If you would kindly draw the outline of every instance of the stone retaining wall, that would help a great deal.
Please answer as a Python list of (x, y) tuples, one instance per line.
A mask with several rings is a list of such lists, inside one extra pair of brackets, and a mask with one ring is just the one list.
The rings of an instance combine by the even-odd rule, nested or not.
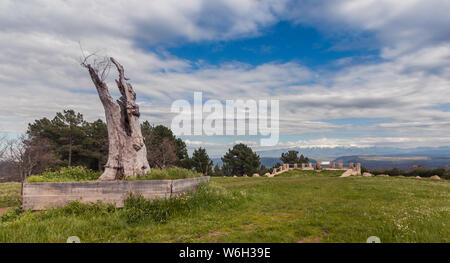
[(311, 163), (302, 163), (300, 168), (297, 164), (292, 164), (293, 168), (292, 169), (290, 164), (284, 164), (277, 168), (273, 168), (273, 171), (270, 177), (274, 177), (274, 176), (293, 169), (308, 170), (313, 170), (317, 171), (324, 170), (346, 170), (350, 169), (355, 171), (355, 174), (361, 175), (361, 164), (356, 162), (356, 166), (354, 163), (349, 163), (349, 164), (348, 168), (345, 168), (343, 163), (336, 163), (331, 161), (328, 167), (324, 167), (319, 163), (315, 163), (314, 165)]
[(167, 198), (196, 189), (200, 183), (209, 181), (210, 176), (173, 180), (146, 180), (126, 181), (86, 182), (58, 182), (36, 183), (23, 183), (22, 188), (22, 209), (41, 210), (53, 207), (63, 206), (69, 202), (78, 200), (83, 203), (95, 203), (98, 201), (105, 203), (112, 203), (119, 207), (123, 207), (123, 203), (129, 193), (140, 194), (146, 199)]

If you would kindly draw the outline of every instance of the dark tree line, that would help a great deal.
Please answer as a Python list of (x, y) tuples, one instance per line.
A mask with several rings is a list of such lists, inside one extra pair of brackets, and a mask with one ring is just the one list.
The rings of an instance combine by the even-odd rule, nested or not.
[(188, 152), (187, 151), (186, 144), (181, 139), (176, 137), (170, 129), (162, 125), (153, 126), (147, 121), (146, 121), (141, 125), (142, 133), (147, 149), (147, 156), (150, 166), (160, 168), (162, 169), (173, 166), (177, 166), (186, 168), (190, 168)]
[(298, 156), (299, 152), (294, 150), (289, 150), (288, 152), (284, 153), (282, 153), (281, 158), (280, 158), (283, 163), (288, 164), (293, 164), (297, 163), (298, 164), (307, 163), (309, 162), (309, 158), (304, 156), (302, 153), (300, 156)]
[[(14, 139), (0, 138), (0, 180), (10, 174), (16, 174), (16, 180), (22, 180), (32, 174), (36, 174), (48, 169), (59, 169), (60, 167), (83, 166), (96, 171), (102, 171), (107, 160), (108, 152), (108, 136), (106, 123), (100, 119), (92, 122), (86, 121), (81, 114), (71, 110), (65, 110), (56, 114), (54, 118), (41, 118), (29, 124), (26, 132), (23, 136)], [(170, 129), (162, 125), (153, 126), (146, 120), (141, 126), (142, 135), (147, 149), (147, 158), (151, 167), (163, 169), (175, 166), (195, 170), (206, 175), (213, 175), (212, 162), (204, 148), (196, 149), (190, 159), (185, 142), (180, 138), (176, 137)]]
[(61, 113), (57, 113), (53, 119), (43, 118), (36, 121), (28, 125), (26, 135), (30, 141), (35, 142), (45, 141), (49, 144), (50, 152), (53, 153), (55, 160), (53, 165), (60, 166), (69, 166), (80, 165), (95, 170), (101, 170), (106, 161), (108, 148), (107, 128), (105, 123), (100, 119), (90, 123), (84, 120), (83, 115), (72, 110), (65, 110)]
[[(49, 142), (51, 150), (56, 160), (57, 166), (71, 166), (80, 165), (95, 170), (101, 171), (107, 160), (108, 150), (108, 136), (106, 123), (100, 119), (93, 122), (88, 122), (84, 120), (83, 115), (72, 110), (65, 110), (61, 113), (57, 113), (55, 117), (51, 120), (44, 118), (37, 120), (29, 125), (26, 134), (30, 141), (39, 141), (44, 140)], [(146, 120), (141, 126), (142, 133), (147, 149), (147, 157), (151, 166), (162, 169), (173, 166), (177, 166), (189, 168), (189, 157), (187, 152), (186, 145), (181, 139), (176, 137), (169, 128), (161, 125), (153, 126)]]
[[(100, 119), (92, 122), (86, 121), (81, 113), (70, 110), (65, 110), (56, 114), (52, 119), (42, 118), (30, 123), (25, 134), (17, 139), (0, 138), (0, 178), (5, 174), (11, 174), (13, 170), (23, 179), (33, 174), (39, 173), (47, 169), (56, 169), (69, 166), (83, 166), (96, 171), (102, 171), (107, 160), (108, 152), (108, 135), (106, 123)], [(222, 157), (223, 167), (217, 165), (213, 167), (213, 163), (205, 149), (200, 147), (193, 152), (192, 157), (189, 157), (185, 142), (180, 138), (176, 137), (170, 129), (162, 125), (153, 126), (148, 121), (144, 121), (141, 126), (142, 134), (147, 151), (147, 159), (151, 167), (163, 169), (175, 166), (194, 170), (205, 175), (220, 176), (241, 176), (246, 175), (250, 176), (255, 173), (262, 175), (272, 170), (261, 165), (260, 158), (251, 148), (244, 144), (236, 144)], [(298, 156), (298, 151), (290, 151), (282, 154), (281, 159), (284, 163), (297, 163), (308, 162), (308, 158), (302, 155)]]

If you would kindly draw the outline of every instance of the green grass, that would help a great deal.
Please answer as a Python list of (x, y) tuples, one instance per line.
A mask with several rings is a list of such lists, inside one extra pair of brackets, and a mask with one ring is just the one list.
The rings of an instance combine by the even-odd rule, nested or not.
[(21, 197), (21, 183), (0, 183), (0, 208), (15, 206), (19, 206)]
[(89, 181), (93, 181), (97, 180), (100, 176), (102, 172), (98, 172), (79, 166), (73, 167), (64, 167), (57, 171), (53, 171), (49, 170), (37, 175), (33, 175), (27, 178), (26, 181), (31, 183), (36, 182), (66, 182)]
[[(57, 171), (46, 171), (42, 173), (37, 175), (33, 175), (27, 178), (26, 181), (31, 183), (36, 182), (70, 182), (91, 181), (95, 181), (101, 176), (101, 172), (97, 172), (80, 166), (74, 167), (64, 167)], [(198, 177), (202, 176), (202, 174), (187, 169), (174, 167), (174, 168), (161, 169), (153, 168), (150, 172), (143, 176), (139, 176), (130, 178), (127, 178), (127, 180), (154, 180), (177, 179), (191, 178)]]
[(298, 177), (313, 176), (318, 177), (316, 176), (324, 177), (322, 176), (331, 177), (337, 177), (341, 175), (346, 170), (323, 170), (319, 171), (311, 170), (301, 170), (303, 171), (295, 170), (289, 170), (291, 171), (283, 172), (284, 173), (278, 175), (277, 177)]
[(204, 176), (200, 173), (199, 173), (189, 170), (183, 168), (173, 167), (174, 168), (160, 169), (154, 168), (148, 173), (144, 176), (139, 176), (135, 177), (127, 178), (127, 180), (156, 180), (177, 179), (181, 179), (199, 177)]
[(70, 236), (76, 235), (84, 242), (365, 242), (368, 236), (379, 236), (382, 242), (450, 242), (450, 181), (443, 180), (385, 177), (358, 177), (338, 178), (339, 172), (290, 171), (273, 178), (213, 178), (209, 185), (214, 190), (203, 189), (198, 196), (179, 197), (184, 199), (151, 204), (144, 200), (134, 200), (126, 209), (117, 209), (106, 206), (88, 206), (77, 204), (61, 209), (55, 209), (43, 212), (26, 212), (18, 215), (16, 210), (11, 210), (0, 225), (0, 242), (64, 242)]

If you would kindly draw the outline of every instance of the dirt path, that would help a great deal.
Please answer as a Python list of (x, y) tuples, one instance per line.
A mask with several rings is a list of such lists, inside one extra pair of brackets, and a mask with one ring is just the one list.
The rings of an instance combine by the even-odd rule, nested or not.
[(317, 236), (313, 237), (305, 238), (298, 241), (297, 243), (322, 243), (322, 239), (325, 235), (329, 234), (325, 232)]
[(0, 216), (10, 208), (8, 207), (3, 207), (5, 208), (0, 208)]

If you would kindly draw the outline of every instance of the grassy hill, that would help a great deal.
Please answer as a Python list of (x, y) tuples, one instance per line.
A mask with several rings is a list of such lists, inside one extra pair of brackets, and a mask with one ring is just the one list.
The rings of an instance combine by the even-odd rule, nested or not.
[[(147, 206), (166, 210), (170, 216), (162, 220), (156, 220), (154, 215), (150, 216), (136, 206), (125, 209), (116, 209), (106, 206), (85, 206), (78, 204), (72, 204), (65, 208), (34, 213), (28, 212), (18, 214), (12, 209), (3, 215), (0, 225), (0, 242), (65, 242), (68, 236), (78, 235), (82, 242), (365, 242), (369, 236), (379, 236), (382, 242), (450, 242), (450, 181), (412, 178), (359, 177), (337, 178), (340, 172), (326, 171), (318, 173), (310, 171), (290, 171), (274, 178), (213, 178), (207, 191), (200, 191), (199, 196), (171, 202), (148, 203)], [(19, 196), (20, 184), (0, 184), (1, 205), (15, 205)], [(7, 200), (1, 192), (6, 191), (11, 200)]]

